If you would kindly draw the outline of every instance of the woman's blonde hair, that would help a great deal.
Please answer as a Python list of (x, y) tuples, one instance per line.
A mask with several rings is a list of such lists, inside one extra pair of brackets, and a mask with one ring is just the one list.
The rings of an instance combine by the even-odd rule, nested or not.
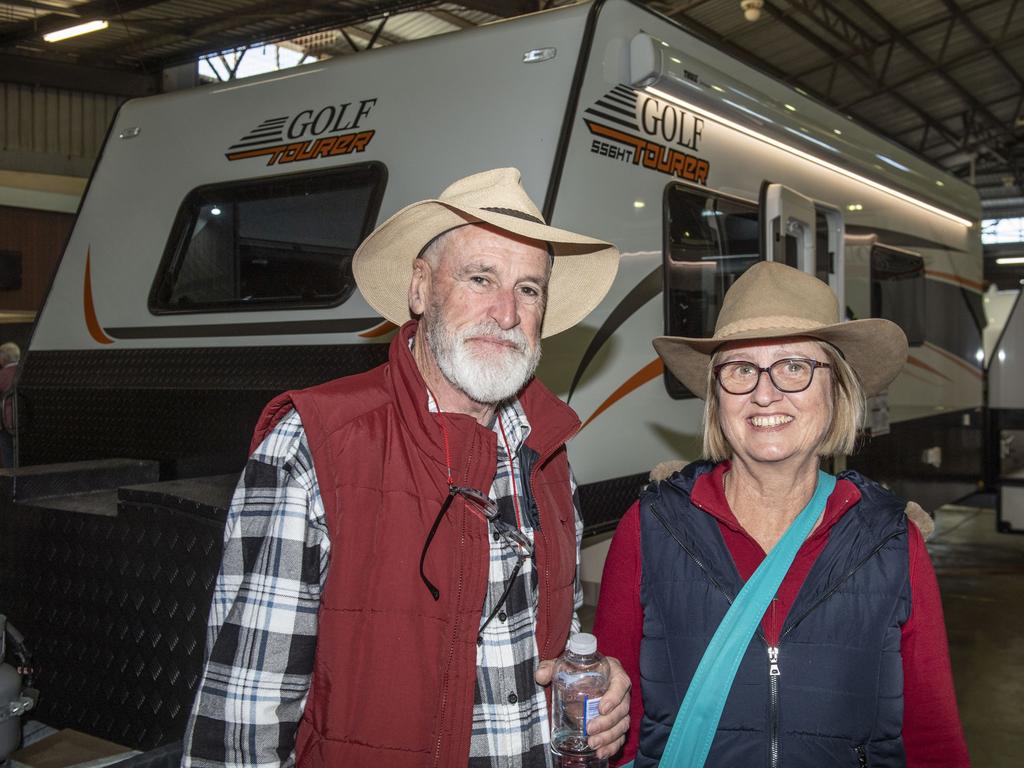
[[(858, 376), (836, 348), (824, 341), (817, 341), (831, 367), (832, 420), (818, 449), (819, 456), (837, 456), (848, 455), (853, 452), (866, 407), (866, 399)], [(708, 370), (705, 395), (703, 442), (702, 450), (705, 458), (716, 462), (731, 458), (733, 452), (720, 425), (719, 390), (713, 371), (723, 353), (717, 350), (712, 356)]]

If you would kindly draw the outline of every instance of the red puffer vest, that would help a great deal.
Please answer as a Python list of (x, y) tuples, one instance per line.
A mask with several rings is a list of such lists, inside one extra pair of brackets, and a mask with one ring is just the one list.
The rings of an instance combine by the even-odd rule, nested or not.
[[(435, 603), (419, 576), (419, 560), (425, 539), (447, 493), (445, 449), (438, 415), (427, 412), (426, 387), (408, 347), (417, 323), (404, 324), (391, 344), (388, 363), (365, 373), (279, 396), (266, 407), (255, 432), (254, 447), (292, 407), (299, 411), (310, 448), (327, 517), (332, 557), (319, 611), (319, 635), (309, 696), (296, 738), (297, 766), (418, 768), (467, 765), (476, 675), (476, 640), (488, 578), (489, 551), (487, 523), (457, 498), (445, 516), (428, 551), (424, 569), (441, 594)], [(529, 479), (542, 524), (535, 537), (536, 566), (539, 579), (536, 636), (542, 660), (561, 654), (571, 626), (576, 565), (575, 527), (565, 443), (580, 426), (574, 412), (534, 379), (519, 397), (532, 428), (526, 445), (538, 454)], [(445, 413), (454, 483), (488, 491), (496, 470), (496, 436), (469, 416)]]

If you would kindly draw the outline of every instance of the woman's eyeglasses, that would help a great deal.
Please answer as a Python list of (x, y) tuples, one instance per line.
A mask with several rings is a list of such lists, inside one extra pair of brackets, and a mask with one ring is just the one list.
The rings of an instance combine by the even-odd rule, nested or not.
[(805, 358), (787, 358), (776, 361), (770, 367), (761, 367), (749, 361), (731, 361), (717, 365), (713, 369), (716, 379), (726, 392), (736, 395), (748, 394), (757, 388), (762, 374), (767, 373), (773, 385), (780, 391), (786, 393), (796, 393), (806, 390), (812, 382), (814, 373), (817, 368), (831, 368), (828, 364)]

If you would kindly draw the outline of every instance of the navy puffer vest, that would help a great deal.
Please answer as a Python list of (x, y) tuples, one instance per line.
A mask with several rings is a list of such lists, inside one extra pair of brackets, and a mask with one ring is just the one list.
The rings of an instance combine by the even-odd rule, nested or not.
[[(911, 609), (905, 503), (878, 485), (851, 471), (839, 475), (855, 484), (863, 497), (835, 523), (781, 630), (777, 676), (770, 675), (768, 647), (760, 627), (749, 645), (729, 696), (706, 764), (707, 768), (798, 768), (903, 766), (905, 762), (901, 734), (903, 718), (901, 628)], [(640, 662), (644, 706), (636, 768), (656, 766), (689, 683), (714, 632), (743, 584), (714, 518), (689, 502), (694, 479), (714, 467), (701, 461), (648, 489), (641, 497), (640, 516), (643, 571), (640, 591), (644, 617)]]

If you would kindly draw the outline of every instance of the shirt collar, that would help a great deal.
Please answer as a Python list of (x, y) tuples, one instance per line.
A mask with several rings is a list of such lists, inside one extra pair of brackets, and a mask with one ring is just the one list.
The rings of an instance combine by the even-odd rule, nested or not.
[[(496, 410), (496, 417), (490, 426), (491, 430), (495, 432), (500, 442), (504, 443), (515, 454), (529, 436), (531, 428), (525, 412), (517, 398), (500, 405)], [(428, 412), (437, 414), (441, 412), (431, 392), (426, 390)]]

